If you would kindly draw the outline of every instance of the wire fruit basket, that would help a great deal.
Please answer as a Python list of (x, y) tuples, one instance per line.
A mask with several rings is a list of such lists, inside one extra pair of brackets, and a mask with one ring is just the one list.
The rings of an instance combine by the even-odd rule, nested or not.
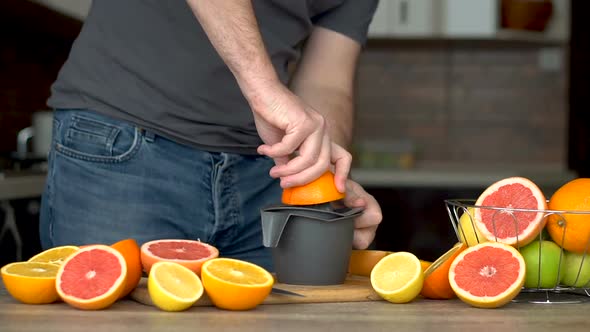
[[(453, 200), (445, 200), (445, 205), (458, 240), (472, 246), (478, 243), (488, 241), (499, 241), (498, 237), (493, 235), (504, 229), (511, 228), (519, 235), (519, 227), (522, 223), (518, 216), (534, 214), (542, 218), (540, 229), (534, 238), (520, 239), (517, 234), (515, 246), (525, 259), (527, 275), (525, 284), (520, 293), (512, 302), (545, 303), (578, 303), (590, 301), (590, 237), (586, 239), (584, 234), (577, 236), (578, 246), (575, 252), (565, 248), (571, 248), (567, 242), (577, 230), (573, 225), (568, 230), (568, 219), (572, 216), (587, 216), (590, 224), (590, 211), (571, 211), (539, 210), (475, 205), (476, 200), (468, 199), (457, 199)], [(484, 211), (492, 215), (492, 236), (488, 233), (486, 238), (477, 228), (476, 215), (480, 215)], [(549, 233), (546, 226), (550, 220), (561, 228), (560, 236)], [(504, 218), (507, 214), (511, 218)]]

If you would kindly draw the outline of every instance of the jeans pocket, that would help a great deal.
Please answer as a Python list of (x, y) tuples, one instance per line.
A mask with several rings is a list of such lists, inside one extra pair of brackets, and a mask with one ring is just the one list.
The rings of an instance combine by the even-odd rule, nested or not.
[(86, 111), (67, 111), (65, 116), (60, 116), (59, 126), (56, 131), (55, 146), (56, 152), (69, 157), (86, 161), (108, 163), (117, 163), (126, 161), (133, 157), (139, 149), (141, 142), (139, 128)]

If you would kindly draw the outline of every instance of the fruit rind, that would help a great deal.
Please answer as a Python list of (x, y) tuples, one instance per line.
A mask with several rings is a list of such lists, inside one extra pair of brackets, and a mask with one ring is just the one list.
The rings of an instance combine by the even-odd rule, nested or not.
[(377, 263), (383, 258), (388, 255), (392, 253), (391, 251), (371, 250), (367, 249), (359, 250), (361, 249), (351, 250), (351, 256), (350, 254), (348, 273), (355, 275), (364, 276), (369, 277), (372, 270)]
[[(214, 258), (205, 262), (202, 267), (202, 272), (201, 279), (206, 292), (215, 306), (221, 309), (232, 310), (249, 310), (254, 308), (263, 302), (265, 298), (269, 295), (275, 280), (270, 273), (263, 268), (255, 264), (240, 260), (229, 258)], [(221, 260), (234, 261), (240, 264), (251, 265), (265, 274), (267, 278), (267, 282), (255, 285), (236, 285), (219, 278), (208, 271), (209, 266)], [(238, 292), (247, 294), (238, 300), (235, 296)]]
[(481, 232), (478, 228), (474, 220), (474, 207), (468, 207), (460, 216), (457, 230), (459, 241), (466, 244), (468, 246), (472, 246), (476, 244), (481, 243), (488, 241), (488, 240)]
[[(115, 302), (120, 296), (124, 289), (127, 271), (127, 265), (123, 256), (115, 249), (109, 246), (97, 244), (98, 245), (90, 245), (80, 249), (66, 259), (60, 266), (56, 280), (56, 288), (59, 295), (63, 301), (76, 308), (86, 310), (99, 310), (107, 308)], [(121, 272), (111, 287), (112, 291), (90, 299), (81, 299), (71, 295), (65, 294), (61, 286), (61, 279), (67, 268), (68, 263), (76, 258), (80, 254), (87, 251), (95, 250), (96, 249), (107, 251), (116, 257), (120, 264)]]
[[(207, 243), (201, 241), (178, 239), (162, 239), (146, 242), (140, 246), (142, 268), (148, 275), (151, 268), (154, 263), (160, 261), (174, 262), (185, 266), (200, 276), (202, 264), (211, 259), (219, 256), (219, 252), (217, 248)], [(208, 256), (193, 260), (164, 258), (154, 255), (148, 248), (153, 244), (164, 243), (166, 242), (177, 242), (196, 243), (208, 249), (210, 255)]]
[(140, 247), (134, 239), (128, 238), (112, 244), (110, 246), (120, 252), (123, 256), (126, 262), (127, 268), (127, 275), (125, 283), (125, 287), (119, 297), (122, 298), (128, 295), (136, 288), (140, 281), (142, 276), (142, 271)]
[(338, 191), (334, 182), (334, 174), (328, 170), (315, 180), (305, 185), (288, 188), (283, 189), (281, 200), (283, 204), (292, 205), (309, 205), (320, 204), (339, 200), (345, 197), (346, 194)]
[[(449, 273), (449, 281), (458, 298), (467, 303), (475, 307), (484, 308), (495, 308), (500, 307), (508, 303), (520, 293), (525, 281), (525, 261), (521, 254), (513, 247), (507, 244), (496, 242), (485, 242), (468, 248), (460, 253), (453, 261)], [(465, 256), (486, 246), (490, 246), (502, 249), (511, 253), (514, 258), (516, 258), (519, 263), (520, 268), (515, 282), (503, 292), (495, 296), (487, 297), (480, 297), (471, 295), (469, 292), (459, 287), (455, 280), (455, 270), (458, 264), (462, 262)]]
[[(4, 286), (8, 293), (15, 299), (23, 303), (30, 304), (47, 304), (55, 302), (60, 299), (55, 286), (55, 282), (58, 268), (57, 264), (42, 262), (15, 262), (4, 265), (1, 269), (1, 273)], [(29, 277), (13, 274), (8, 271), (14, 266), (27, 264), (32, 263), (51, 269), (55, 271), (54, 277)], [(31, 279), (36, 282), (38, 287), (32, 288), (27, 285), (23, 285), (22, 278)]]
[(438, 258), (424, 270), (424, 284), (420, 294), (424, 297), (429, 299), (444, 300), (454, 298), (455, 294), (450, 285), (448, 279), (448, 271), (452, 262), (457, 255), (468, 246), (462, 242), (458, 242), (450, 249)]
[[(373, 289), (384, 299), (392, 303), (407, 303), (415, 299), (419, 295), (423, 285), (424, 278), (424, 274), (422, 270), (422, 264), (418, 258), (412, 253), (400, 251), (401, 252), (396, 252), (386, 256), (378, 262), (372, 270), (370, 278)], [(403, 287), (392, 291), (385, 290), (380, 288), (376, 279), (377, 275), (382, 267), (382, 266), (387, 264), (389, 260), (395, 259), (400, 256), (404, 256), (412, 262), (415, 266), (416, 272), (413, 278), (406, 283)]]
[[(499, 242), (514, 246), (522, 247), (533, 241), (539, 234), (545, 226), (547, 222), (544, 213), (547, 209), (547, 202), (545, 196), (536, 184), (532, 181), (523, 177), (510, 177), (498, 181), (487, 187), (484, 191), (478, 198), (475, 204), (474, 221), (478, 229), (488, 241)], [(497, 237), (492, 231), (490, 231), (482, 220), (482, 211), (485, 207), (484, 200), (504, 186), (514, 184), (521, 184), (530, 190), (537, 202), (537, 206), (531, 209), (537, 210), (536, 216), (529, 226), (526, 230), (521, 231), (517, 236), (502, 238)], [(497, 213), (507, 213), (509, 210), (497, 210)], [(524, 207), (514, 206), (510, 208), (522, 208)], [(495, 208), (508, 208), (498, 206)]]
[(549, 209), (555, 211), (563, 211), (563, 213), (555, 213), (550, 215), (546, 228), (552, 240), (565, 249), (571, 252), (581, 253), (588, 253), (590, 250), (589, 244), (590, 240), (590, 178), (576, 178), (562, 185), (551, 197), (548, 204)]
[[(196, 303), (201, 297), (203, 295), (204, 289), (200, 279), (193, 271), (182, 265), (172, 262), (156, 262), (152, 267), (150, 274), (148, 277), (148, 282), (147, 286), (149, 295), (154, 305), (163, 310), (173, 312), (186, 310)], [(194, 281), (197, 282), (200, 287), (199, 292), (192, 297), (188, 298), (184, 297), (178, 297), (177, 295), (170, 292), (160, 285), (159, 285), (154, 273), (157, 273), (158, 269), (171, 265), (175, 265), (179, 269), (187, 273), (193, 274), (195, 278)]]

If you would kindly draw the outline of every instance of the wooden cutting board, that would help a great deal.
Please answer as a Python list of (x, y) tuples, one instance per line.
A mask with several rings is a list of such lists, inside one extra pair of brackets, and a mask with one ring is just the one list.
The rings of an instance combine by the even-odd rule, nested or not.
[[(304, 297), (271, 293), (262, 304), (280, 304), (303, 303), (324, 303), (347, 302), (355, 302), (378, 301), (383, 299), (372, 289), (369, 278), (365, 277), (350, 275), (342, 285), (318, 286), (307, 286), (276, 283), (273, 287), (301, 294)], [(146, 305), (153, 305), (147, 289), (147, 279), (143, 277), (138, 286), (130, 295), (133, 300)], [(212, 303), (205, 293), (193, 306), (212, 306)]]

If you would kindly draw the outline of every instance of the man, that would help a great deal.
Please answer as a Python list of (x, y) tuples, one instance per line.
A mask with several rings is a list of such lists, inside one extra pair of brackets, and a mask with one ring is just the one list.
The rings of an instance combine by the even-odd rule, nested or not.
[[(271, 269), (269, 251), (261, 245), (260, 208), (280, 201), (281, 188), (305, 184), (320, 176), (329, 166), (334, 168), (337, 188), (347, 193), (346, 204), (352, 207), (365, 206), (365, 213), (355, 221), (354, 247), (365, 248), (370, 244), (381, 219), (378, 203), (356, 183), (347, 179), (352, 157), (344, 148), (350, 144), (353, 113), (353, 79), (357, 60), (377, 1), (331, 0), (300, 1), (286, 0), (163, 1), (157, 0), (103, 0), (94, 2), (80, 34), (52, 89), (48, 105), (56, 109), (53, 147), (50, 154), (48, 179), (42, 202), (41, 227), (42, 246), (47, 247), (64, 244), (109, 243), (131, 236), (141, 243), (154, 239), (171, 238), (199, 239), (216, 246), (223, 256), (245, 259)], [(288, 69), (292, 62), (298, 62), (292, 76)]]

